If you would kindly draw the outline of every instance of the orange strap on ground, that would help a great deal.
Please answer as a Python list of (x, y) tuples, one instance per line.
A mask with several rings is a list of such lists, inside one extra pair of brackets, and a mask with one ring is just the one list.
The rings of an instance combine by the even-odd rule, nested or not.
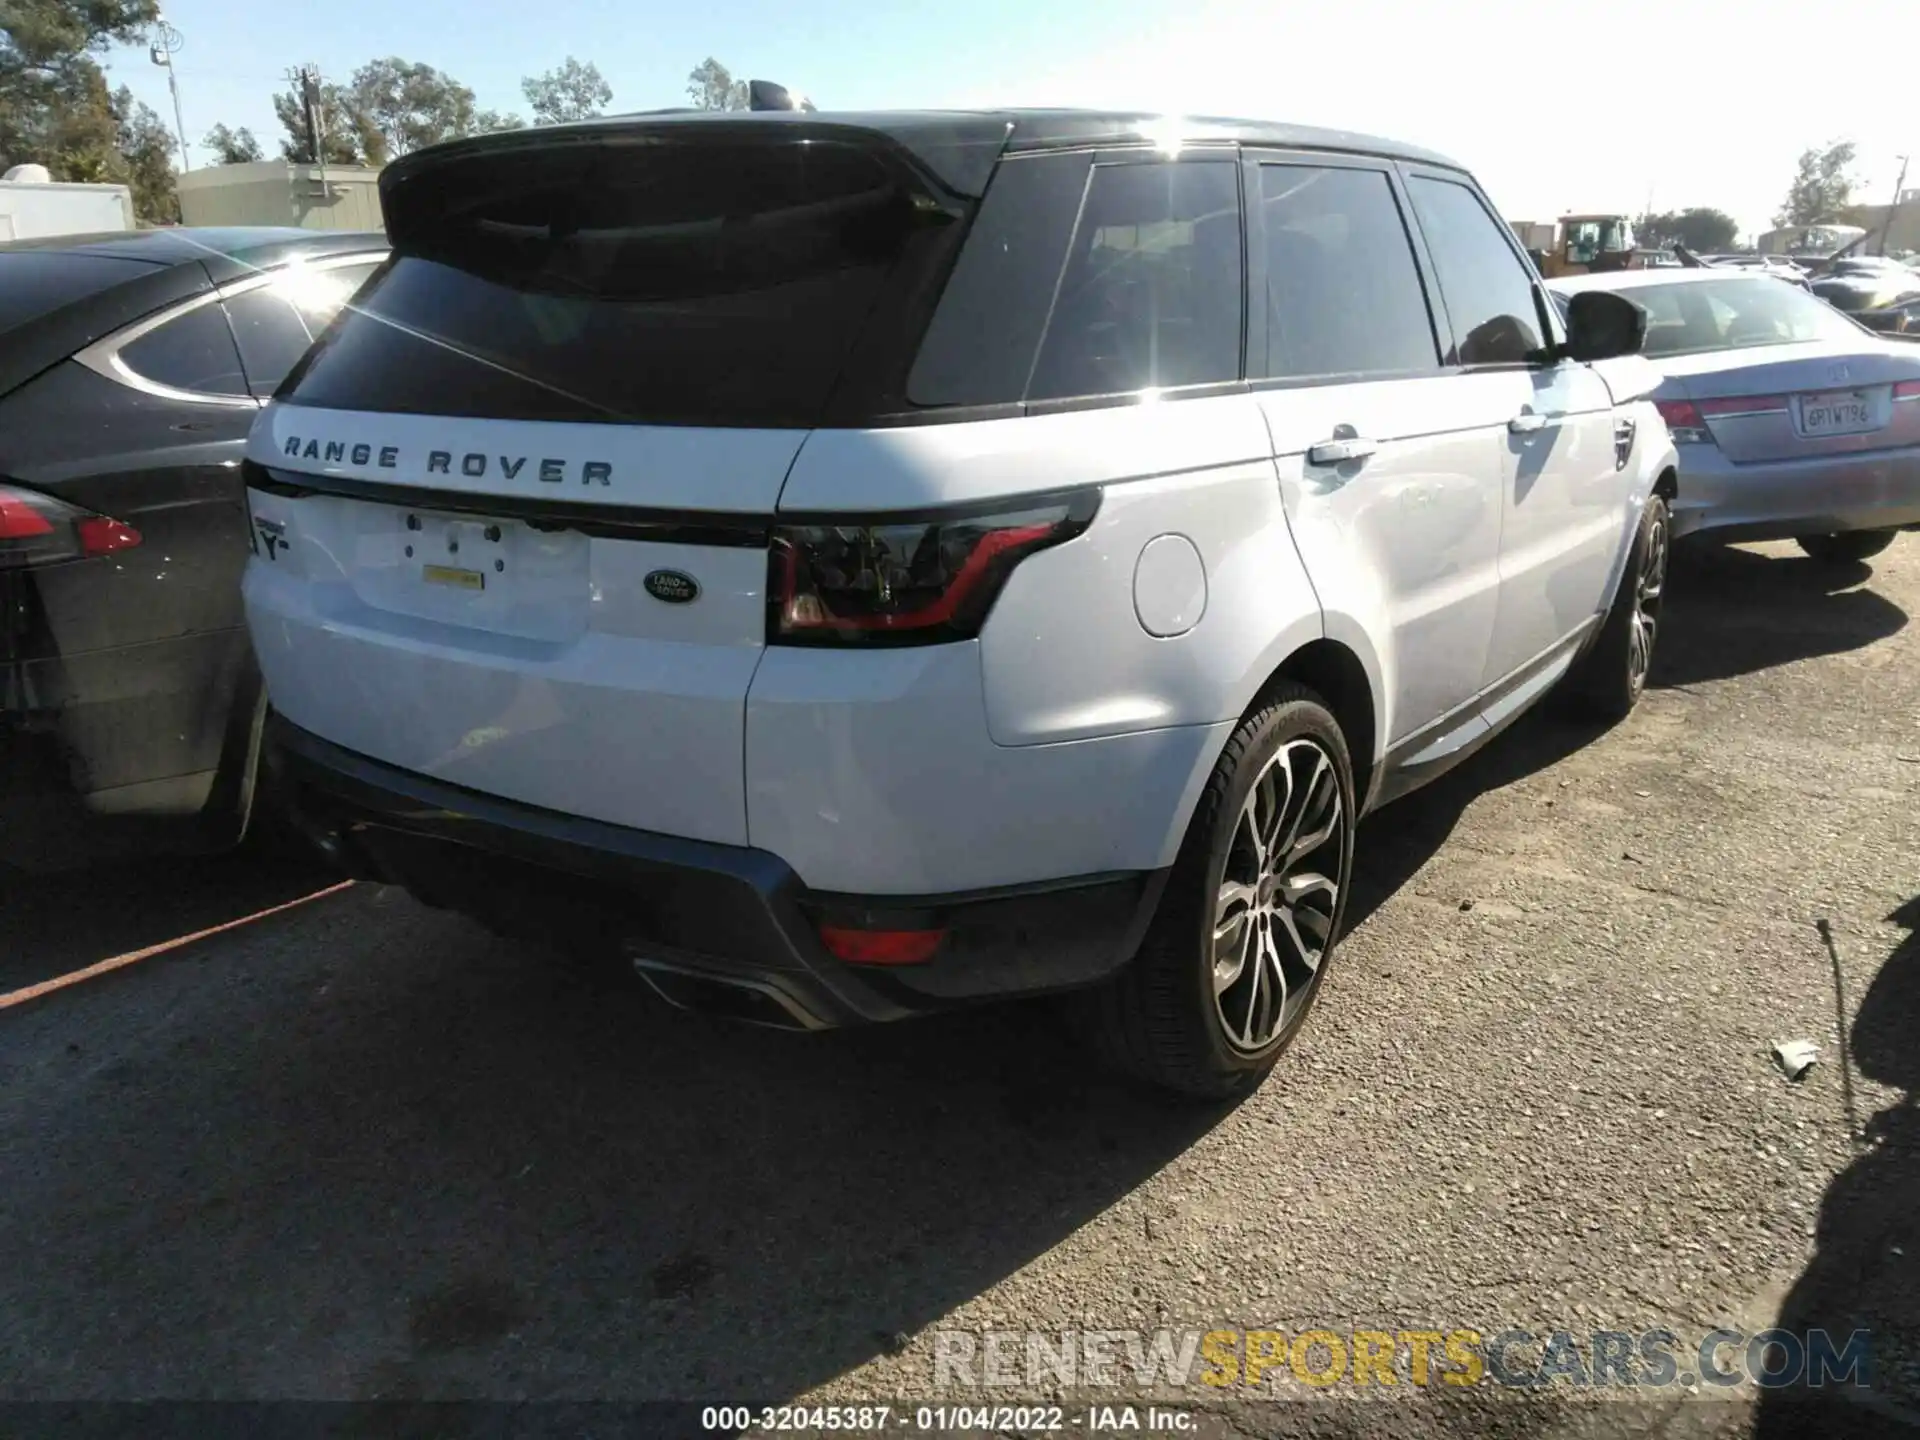
[(0, 995), (0, 1011), (9, 1008), (144, 960), (298, 907), (349, 888), (354, 882), (346, 880), (299, 898), (202, 930), (104, 960), (75, 971)]

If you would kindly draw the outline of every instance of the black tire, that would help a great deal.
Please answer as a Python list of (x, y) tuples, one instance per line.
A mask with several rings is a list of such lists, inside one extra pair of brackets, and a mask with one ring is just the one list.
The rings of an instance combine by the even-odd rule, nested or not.
[[(1113, 981), (1079, 999), (1094, 1042), (1111, 1062), (1140, 1079), (1180, 1095), (1213, 1101), (1235, 1097), (1255, 1087), (1293, 1040), (1324, 985), (1338, 939), (1351, 872), (1355, 802), (1350, 757), (1340, 728), (1317, 693), (1287, 682), (1235, 730), (1202, 794), (1141, 951)], [(1302, 993), (1281, 987), (1278, 1013), (1259, 1012), (1278, 1029), (1249, 1048), (1229, 1034), (1222, 1010), (1232, 1010), (1236, 986), (1248, 984), (1246, 1034), (1257, 1034), (1254, 1016), (1263, 981), (1273, 996), (1272, 975), (1301, 974), (1303, 950), (1280, 951), (1288, 937), (1271, 911), (1261, 917), (1267, 891), (1257, 883), (1249, 889), (1263, 900), (1247, 906), (1239, 964), (1242, 978), (1216, 999), (1213, 929), (1229, 865), (1243, 884), (1249, 834), (1240, 828), (1252, 789), (1275, 760), (1291, 774), (1290, 793), (1304, 795), (1295, 834), (1317, 835), (1324, 820), (1325, 783), (1314, 756), (1325, 756), (1338, 808), (1332, 836), (1301, 855), (1296, 874), (1333, 879), (1334, 892), (1288, 908), (1295, 932), (1321, 944)], [(1276, 959), (1265, 968), (1254, 948), (1261, 934), (1273, 935)], [(1274, 827), (1278, 835), (1290, 813), (1283, 806)], [(1278, 770), (1262, 795), (1278, 792)], [(1268, 882), (1276, 898), (1285, 889)]]
[(1637, 704), (1645, 688), (1659, 629), (1671, 553), (1671, 525), (1665, 498), (1655, 495), (1646, 503), (1616, 595), (1593, 642), (1561, 684), (1558, 698), (1562, 710), (1579, 718), (1615, 723), (1625, 718)]
[(1899, 532), (1894, 528), (1888, 528), (1796, 537), (1795, 542), (1805, 554), (1817, 562), (1830, 565), (1856, 564), (1881, 553), (1891, 546)]

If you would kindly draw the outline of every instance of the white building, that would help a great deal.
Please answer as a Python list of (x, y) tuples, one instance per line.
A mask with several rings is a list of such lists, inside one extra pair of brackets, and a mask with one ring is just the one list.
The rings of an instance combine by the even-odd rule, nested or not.
[(321, 230), (377, 231), (384, 228), (378, 193), (379, 169), (329, 165), (323, 168), (274, 159), (248, 163), (201, 168), (177, 176), (177, 187), (184, 224), (191, 226), (291, 226)]
[(53, 182), (44, 166), (23, 163), (8, 170), (0, 181), (0, 242), (77, 234), (131, 230), (136, 226), (130, 191), (126, 185)]

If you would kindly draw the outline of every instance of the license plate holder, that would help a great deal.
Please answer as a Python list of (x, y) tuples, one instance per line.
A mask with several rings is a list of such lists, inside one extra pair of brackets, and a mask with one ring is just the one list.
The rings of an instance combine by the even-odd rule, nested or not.
[(1886, 422), (1875, 393), (1867, 388), (1806, 393), (1797, 398), (1797, 417), (1801, 434), (1809, 438), (1867, 433), (1883, 428)]

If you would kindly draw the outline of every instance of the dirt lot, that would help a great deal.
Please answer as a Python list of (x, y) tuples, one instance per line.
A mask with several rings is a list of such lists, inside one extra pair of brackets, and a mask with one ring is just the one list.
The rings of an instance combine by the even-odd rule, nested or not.
[[(1695, 555), (1678, 570), (1653, 690), (1631, 722), (1600, 736), (1533, 719), (1441, 785), (1380, 813), (1363, 828), (1357, 922), (1309, 1031), (1263, 1090), (1227, 1113), (1169, 1107), (1091, 1074), (1043, 1008), (1000, 1010), (869, 1032), (803, 1037), (725, 1027), (589, 981), (395, 894), (360, 885), (0, 1012), (0, 1399), (194, 1397), (582, 1400), (1030, 1399), (1039, 1389), (935, 1389), (934, 1330), (1551, 1330), (1874, 1329), (1877, 1387), (1808, 1410), (1675, 1388), (1630, 1403), (1488, 1388), (1398, 1404), (1245, 1402), (1198, 1385), (1169, 1396), (1231, 1433), (1800, 1433), (1796, 1426), (1920, 1433), (1920, 941), (1920, 670), (1907, 617), (1920, 603), (1920, 537), (1906, 537), (1874, 567), (1826, 578), (1785, 545)], [(237, 860), (0, 886), (0, 993), (309, 893), (325, 881), (301, 867)], [(1778, 1073), (1770, 1044), (1805, 1037), (1821, 1058), (1799, 1085)], [(1284, 1380), (1269, 1395), (1352, 1396)]]

